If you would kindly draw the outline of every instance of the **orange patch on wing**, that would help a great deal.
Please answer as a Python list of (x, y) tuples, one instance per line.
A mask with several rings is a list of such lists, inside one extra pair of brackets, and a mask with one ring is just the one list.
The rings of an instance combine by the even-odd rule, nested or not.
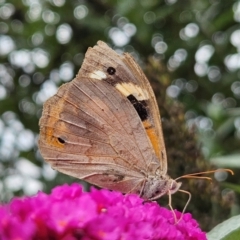
[(56, 130), (55, 128), (56, 126), (60, 127), (64, 130), (65, 130), (65, 126), (57, 121), (60, 117), (60, 113), (62, 112), (63, 107), (64, 99), (60, 99), (59, 97), (53, 97), (48, 100), (45, 104), (45, 111), (43, 112), (43, 116), (41, 120), (40, 120), (42, 125), (43, 125), (42, 133), (44, 134), (46, 143), (50, 145), (51, 146), (59, 148), (64, 148), (64, 144), (60, 142), (56, 136), (55, 135), (57, 134), (54, 134)]
[(149, 138), (156, 154), (160, 159), (161, 154), (159, 150), (159, 141), (158, 136), (157, 136), (153, 126), (152, 125), (148, 120), (145, 120), (143, 123), (144, 127)]
[[(64, 144), (61, 143), (56, 136), (55, 132), (56, 130), (55, 128), (58, 123), (59, 125), (58, 119), (59, 121), (60, 113), (62, 110), (62, 105), (63, 107), (62, 101), (60, 107), (58, 105), (60, 101), (58, 101), (57, 103), (56, 98), (53, 98), (51, 103), (49, 99), (47, 104), (48, 104), (45, 108), (45, 116), (41, 118), (40, 122), (41, 122), (42, 127), (40, 130), (45, 139), (44, 141), (51, 146), (59, 148), (64, 148)], [(57, 100), (59, 100), (58, 97)], [(51, 116), (50, 114), (51, 112)]]
[(59, 142), (58, 138), (53, 135), (54, 133), (54, 129), (51, 127), (45, 127), (45, 131), (46, 141), (50, 146), (53, 146), (59, 148), (64, 148), (64, 144), (60, 142)]

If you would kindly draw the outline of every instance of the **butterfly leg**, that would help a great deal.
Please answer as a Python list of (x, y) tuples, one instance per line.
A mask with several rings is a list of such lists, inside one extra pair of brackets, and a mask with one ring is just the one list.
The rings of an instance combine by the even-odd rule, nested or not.
[(176, 224), (181, 220), (177, 220), (176, 214), (173, 209), (172, 206), (172, 195), (170, 191), (168, 191), (169, 203), (168, 204), (173, 214), (175, 224)]

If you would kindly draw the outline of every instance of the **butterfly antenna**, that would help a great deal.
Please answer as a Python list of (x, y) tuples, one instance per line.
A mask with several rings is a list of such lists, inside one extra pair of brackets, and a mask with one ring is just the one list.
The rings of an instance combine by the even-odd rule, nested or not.
[(199, 176), (197, 175), (207, 174), (219, 172), (228, 172), (232, 174), (233, 176), (234, 174), (234, 172), (232, 170), (228, 169), (219, 169), (215, 170), (205, 171), (203, 172), (195, 173), (184, 175), (175, 179), (175, 181), (176, 181), (183, 178), (190, 178), (203, 179), (211, 181), (213, 179), (209, 177)]
[[(176, 181), (183, 178), (188, 178), (203, 179), (207, 180), (212, 181), (212, 178), (203, 176), (198, 176), (204, 174), (208, 174), (218, 172), (228, 172), (234, 175), (234, 172), (232, 170), (228, 169), (216, 169), (218, 170), (213, 170), (196, 173), (195, 173), (184, 175), (175, 179), (175, 181)], [(180, 222), (185, 212), (187, 207), (189, 204), (191, 200), (191, 193), (187, 191), (179, 189), (178, 191), (189, 195), (188, 200), (185, 205), (182, 212), (180, 219), (177, 220), (176, 214), (175, 213), (172, 207), (171, 203), (172, 201), (171, 194), (169, 191), (169, 206), (173, 213), (175, 221), (175, 224), (179, 224), (177, 223)]]

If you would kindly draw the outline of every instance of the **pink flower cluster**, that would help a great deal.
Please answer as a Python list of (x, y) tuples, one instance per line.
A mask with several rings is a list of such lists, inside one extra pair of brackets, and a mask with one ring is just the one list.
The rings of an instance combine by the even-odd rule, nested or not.
[[(15, 198), (8, 204), (0, 206), (0, 240), (40, 240), (44, 239), (48, 240), (74, 240), (78, 239), (85, 240), (131, 240), (135, 239), (142, 240), (150, 239), (155, 240), (167, 239), (202, 240), (206, 239), (206, 234), (200, 230), (196, 221), (192, 218), (190, 214), (184, 214), (182, 220), (177, 224), (174, 223), (173, 213), (171, 211), (161, 207), (156, 202), (151, 202), (143, 203), (143, 200), (136, 195), (131, 194), (125, 196), (118, 192), (113, 192), (106, 190), (97, 190), (92, 188), (91, 192), (83, 192), (82, 187), (78, 184), (72, 184), (71, 186), (65, 185), (54, 188), (50, 195), (40, 192), (35, 197)], [(177, 218), (181, 216), (181, 212), (175, 211)]]

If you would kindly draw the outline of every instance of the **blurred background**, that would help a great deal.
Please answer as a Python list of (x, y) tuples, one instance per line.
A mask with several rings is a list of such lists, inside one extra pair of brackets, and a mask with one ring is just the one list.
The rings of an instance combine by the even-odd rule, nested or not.
[[(103, 40), (119, 52), (130, 52), (142, 67), (151, 82), (157, 97), (161, 113), (169, 161), (169, 171), (173, 179), (184, 174), (220, 168), (231, 168), (235, 173), (234, 177), (224, 173), (216, 173), (213, 177), (213, 184), (200, 180), (184, 180), (183, 189), (191, 191), (193, 199), (187, 211), (191, 212), (205, 230), (209, 230), (219, 222), (239, 213), (240, 173), (240, 7), (240, 1), (202, 0), (123, 0), (119, 1), (107, 0), (18, 0), (20, 1), (0, 0), (0, 202), (8, 201), (14, 196), (32, 195), (41, 190), (48, 192), (55, 186), (60, 184), (81, 181), (56, 172), (44, 162), (38, 150), (37, 143), (39, 128), (38, 123), (44, 102), (55, 93), (60, 85), (73, 79), (80, 67), (88, 47), (95, 45), (98, 40)], [(173, 207), (182, 210), (187, 198), (178, 193), (173, 198)], [(169, 200), (165, 199), (159, 204), (164, 204)]]

